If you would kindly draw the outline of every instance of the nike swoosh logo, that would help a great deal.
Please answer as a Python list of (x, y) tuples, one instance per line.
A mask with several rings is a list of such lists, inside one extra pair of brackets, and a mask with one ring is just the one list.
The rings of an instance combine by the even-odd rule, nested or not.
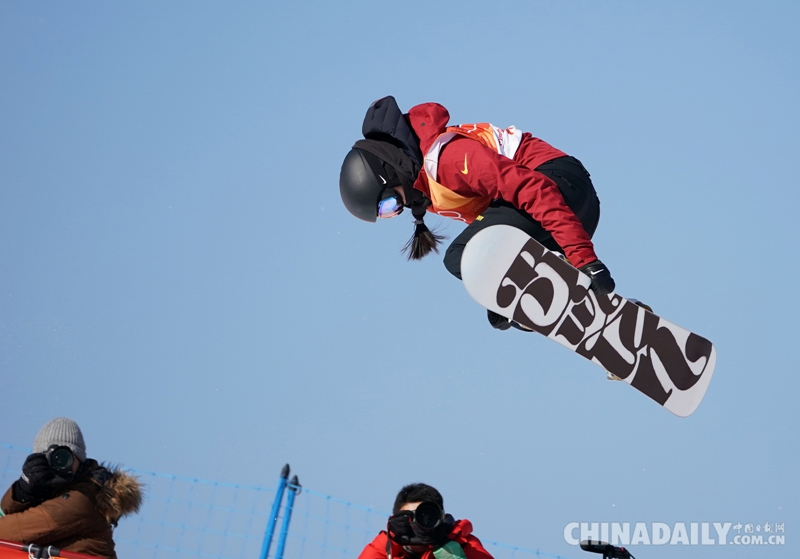
[(604, 271), (604, 270), (600, 269), (602, 270), (598, 270), (590, 271), (590, 273), (593, 277), (594, 276)]
[(462, 174), (467, 175), (468, 173), (467, 159), (467, 155), (465, 153), (464, 164), (464, 168), (465, 169), (461, 170)]
[(380, 175), (378, 175), (381, 180), (382, 180), (383, 184), (387, 184), (387, 181)]

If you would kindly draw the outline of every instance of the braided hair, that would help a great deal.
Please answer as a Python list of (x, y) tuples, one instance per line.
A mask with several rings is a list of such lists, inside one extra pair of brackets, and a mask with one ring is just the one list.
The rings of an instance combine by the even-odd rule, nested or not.
[(420, 260), (432, 251), (438, 253), (438, 246), (446, 237), (438, 234), (430, 230), (424, 223), (424, 218), (427, 208), (431, 205), (431, 201), (424, 194), (409, 204), (414, 220), (415, 229), (413, 235), (405, 245), (401, 251), (407, 255), (408, 260)]

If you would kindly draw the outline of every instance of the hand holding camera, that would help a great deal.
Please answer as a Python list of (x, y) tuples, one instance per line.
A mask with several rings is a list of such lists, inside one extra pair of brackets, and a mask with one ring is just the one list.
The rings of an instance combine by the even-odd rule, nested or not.
[(387, 531), (391, 540), (401, 544), (408, 544), (415, 535), (411, 523), (413, 516), (413, 511), (401, 511), (396, 514), (389, 517), (387, 524)]
[(41, 500), (50, 496), (60, 487), (70, 482), (73, 478), (72, 467), (75, 459), (71, 450), (67, 447), (53, 445), (43, 453), (33, 453), (27, 457), (22, 467), (22, 474), (16, 485), (16, 497), (19, 502), (27, 502)]
[(388, 519), (387, 529), (390, 539), (402, 545), (414, 545), (437, 546), (441, 545), (447, 541), (447, 535), (452, 527), (454, 520), (450, 515), (446, 515), (438, 504), (430, 501), (426, 501), (419, 504), (415, 510), (402, 510)]
[(50, 484), (55, 476), (45, 455), (41, 453), (35, 453), (28, 456), (25, 461), (22, 468), (22, 474), (16, 485), (15, 500), (22, 502), (28, 502), (42, 499), (48, 495), (51, 491)]

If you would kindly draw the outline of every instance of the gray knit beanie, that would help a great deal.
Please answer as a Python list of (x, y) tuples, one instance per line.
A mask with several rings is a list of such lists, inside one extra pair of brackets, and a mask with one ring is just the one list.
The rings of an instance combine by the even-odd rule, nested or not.
[(71, 449), (75, 456), (82, 461), (86, 461), (86, 447), (82, 433), (76, 422), (69, 418), (61, 417), (52, 420), (43, 427), (36, 436), (33, 445), (33, 453), (40, 453), (45, 452), (51, 445), (65, 446)]

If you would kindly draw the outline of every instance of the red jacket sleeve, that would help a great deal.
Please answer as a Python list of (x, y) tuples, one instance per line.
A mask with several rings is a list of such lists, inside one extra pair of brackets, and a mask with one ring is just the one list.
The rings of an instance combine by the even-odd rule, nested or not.
[(472, 534), (474, 528), (469, 520), (463, 519), (456, 522), (454, 529), (450, 532), (449, 537), (460, 545), (464, 551), (467, 559), (494, 559), (483, 546), (479, 539)]
[(541, 224), (564, 250), (568, 259), (574, 266), (579, 267), (597, 259), (591, 240), (577, 217), (567, 205), (557, 185), (548, 177), (497, 153), (476, 141), (466, 138), (455, 138), (444, 147), (440, 155), (438, 168), (439, 182), (459, 194), (467, 196), (488, 196), (494, 199), (501, 199), (524, 211)]
[(386, 546), (388, 539), (388, 537), (385, 532), (381, 532), (363, 549), (358, 559), (387, 559)]

